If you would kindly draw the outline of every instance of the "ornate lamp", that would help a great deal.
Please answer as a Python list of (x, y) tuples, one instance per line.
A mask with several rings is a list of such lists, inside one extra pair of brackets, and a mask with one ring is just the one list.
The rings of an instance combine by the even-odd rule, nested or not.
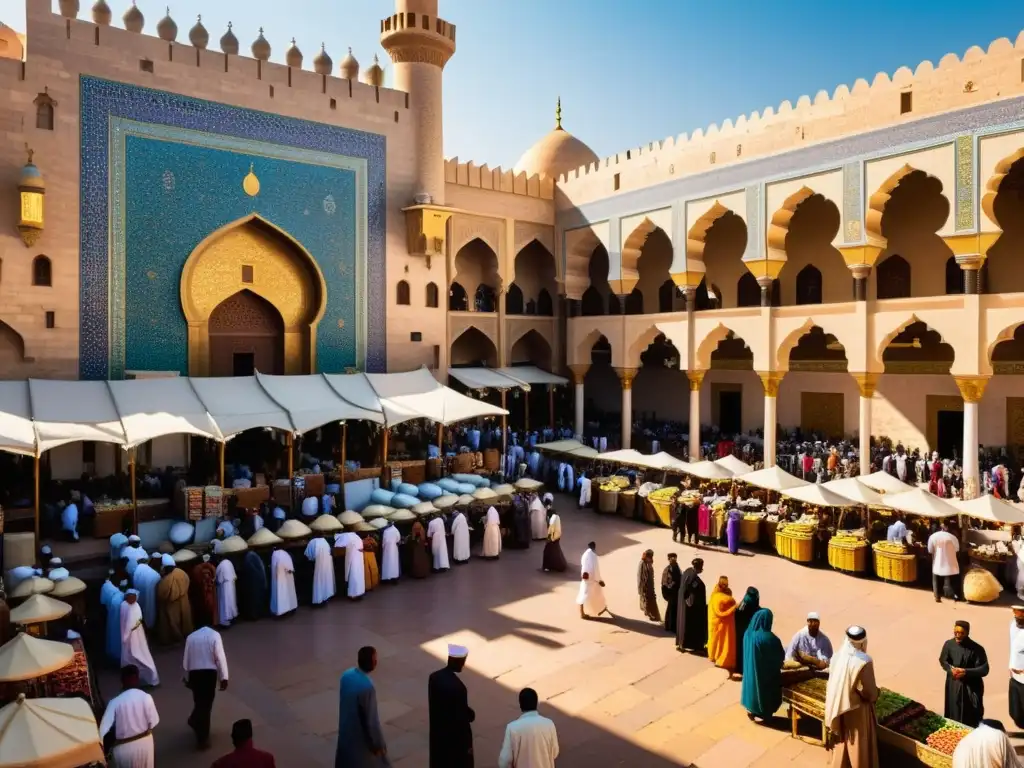
[(21, 173), (18, 186), (20, 201), (20, 214), (18, 228), (26, 247), (31, 247), (37, 242), (44, 228), (44, 207), (45, 185), (41, 172), (33, 162), (34, 151), (26, 146), (28, 160)]

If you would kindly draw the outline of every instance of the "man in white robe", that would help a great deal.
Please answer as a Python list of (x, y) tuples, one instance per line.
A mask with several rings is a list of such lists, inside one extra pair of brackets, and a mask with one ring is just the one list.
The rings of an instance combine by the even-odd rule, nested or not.
[(604, 592), (605, 585), (601, 577), (598, 556), (596, 552), (596, 542), (590, 542), (581, 559), (581, 580), (576, 602), (580, 607), (580, 617), (586, 619), (599, 616), (604, 613), (611, 615), (608, 610)]
[(313, 605), (322, 605), (335, 595), (335, 580), (334, 567), (331, 548), (323, 536), (319, 536), (310, 540), (305, 551), (305, 557), (314, 563), (312, 601)]
[(79, 511), (77, 505), (73, 500), (61, 509), (61, 521), (62, 531), (66, 537), (73, 541), (79, 541), (79, 535), (77, 531), (79, 516)]
[(400, 558), (398, 546), (401, 535), (393, 523), (382, 531), (382, 553), (381, 580), (385, 583), (397, 583), (400, 576)]
[(483, 549), (482, 556), (485, 558), (494, 559), (499, 557), (502, 549), (502, 542), (500, 524), (500, 517), (495, 507), (491, 506), (488, 510), (485, 521), (483, 541)]
[(470, 535), (469, 526), (464, 513), (460, 511), (455, 513), (451, 525), (451, 531), (453, 538), (453, 559), (456, 564), (465, 564), (469, 562), (471, 556), (470, 547)]
[(152, 732), (160, 721), (152, 696), (139, 689), (139, 669), (131, 665), (121, 669), (122, 692), (109, 701), (99, 724), (99, 736), (102, 741), (113, 729), (114, 742), (111, 764), (112, 768), (155, 768), (154, 744)]
[(994, 720), (984, 720), (958, 743), (952, 755), (952, 768), (1021, 768), (1022, 764), (1017, 756), (1012, 743), (1007, 735), (1001, 722)]
[(448, 571), (450, 567), (447, 543), (445, 528), (443, 519), (439, 516), (436, 516), (429, 522), (426, 533), (430, 541), (433, 559), (432, 568), (434, 572)]
[(547, 513), (543, 503), (538, 495), (534, 495), (530, 504), (530, 514), (531, 536), (534, 541), (545, 540), (547, 535)]
[(301, 507), (301, 512), (304, 517), (314, 517), (318, 514), (319, 508), (319, 499), (315, 496), (308, 496), (303, 501)]
[(113, 581), (115, 574), (114, 569), (108, 569), (107, 577), (101, 587), (100, 598), (101, 605), (105, 610), (108, 605), (113, 594), (121, 592)]
[(237, 602), (237, 574), (233, 564), (227, 557), (222, 557), (218, 563), (215, 576), (219, 626), (228, 627), (239, 614)]
[(140, 678), (143, 684), (154, 687), (159, 685), (159, 676), (149, 648), (145, 632), (142, 611), (137, 601), (139, 593), (138, 589), (128, 589), (120, 606), (121, 628), (121, 668), (134, 664), (138, 668)]
[(582, 474), (579, 479), (580, 490), (578, 502), (578, 507), (583, 508), (590, 504), (591, 498), (591, 479)]
[(344, 546), (346, 550), (345, 563), (345, 577), (347, 585), (347, 597), (352, 600), (360, 599), (365, 593), (365, 570), (362, 540), (356, 533), (348, 532), (336, 537), (335, 546)]
[(70, 577), (70, 573), (67, 568), (64, 567), (62, 559), (58, 557), (53, 557), (50, 562), (50, 569), (47, 574), (47, 577), (50, 581), (57, 582), (64, 580)]
[(122, 556), (124, 548), (128, 545), (128, 539), (123, 533), (119, 532), (114, 534), (110, 538), (110, 547), (111, 561), (116, 563)]
[(155, 624), (157, 616), (157, 588), (161, 578), (160, 573), (150, 565), (148, 557), (140, 558), (132, 576), (132, 585), (139, 593), (138, 602), (141, 609), (146, 627), (152, 629)]
[(143, 558), (148, 558), (148, 553), (141, 547), (141, 539), (138, 535), (133, 535), (128, 538), (128, 545), (122, 549), (121, 556), (127, 559), (127, 573), (131, 576), (136, 568), (139, 560)]
[(270, 569), (271, 587), (271, 613), (275, 616), (279, 617), (296, 610), (298, 606), (294, 577), (294, 564), (290, 555), (284, 549), (275, 549), (271, 557)]

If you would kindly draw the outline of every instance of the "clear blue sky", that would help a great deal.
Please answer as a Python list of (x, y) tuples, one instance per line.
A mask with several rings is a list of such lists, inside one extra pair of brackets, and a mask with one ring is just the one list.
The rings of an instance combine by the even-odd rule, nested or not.
[[(778, 104), (865, 78), (928, 59), (935, 63), (950, 50), (960, 55), (973, 44), (983, 48), (1002, 35), (1013, 41), (1024, 26), (1024, 3), (1019, 0), (983, 0), (970, 4), (938, 0), (719, 0), (440, 0), (440, 15), (458, 26), (458, 51), (445, 72), (445, 153), (482, 164), (511, 166), (528, 146), (553, 127), (556, 96), (562, 95), (564, 125), (603, 156)], [(378, 43), (379, 20), (394, 10), (392, 0), (169, 0), (182, 40), (200, 12), (214, 48), (230, 19), (245, 51), (263, 25), (278, 61), (294, 35), (309, 62), (323, 40), (337, 65), (349, 45), (364, 68), (377, 52), (389, 64)], [(0, 20), (24, 31), (24, 0), (0, 0)], [(137, 0), (151, 35), (164, 10), (163, 0)], [(131, 0), (108, 0), (117, 21)], [(80, 0), (85, 18), (93, 0)]]

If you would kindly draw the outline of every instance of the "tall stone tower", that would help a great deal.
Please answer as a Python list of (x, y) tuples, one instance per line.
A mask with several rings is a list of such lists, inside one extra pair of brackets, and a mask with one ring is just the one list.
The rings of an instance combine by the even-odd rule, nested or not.
[(442, 105), (442, 70), (456, 50), (456, 27), (438, 16), (438, 0), (396, 0), (396, 13), (381, 22), (381, 44), (394, 63), (394, 87), (408, 93), (416, 124), (417, 203), (444, 206), (445, 199)]

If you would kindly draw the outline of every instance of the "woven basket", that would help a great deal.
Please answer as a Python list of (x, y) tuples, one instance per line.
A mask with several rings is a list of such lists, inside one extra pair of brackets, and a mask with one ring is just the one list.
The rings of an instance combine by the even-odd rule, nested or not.
[(874, 570), (877, 577), (887, 581), (899, 583), (914, 583), (917, 578), (917, 563), (915, 555), (891, 553), (874, 549)]
[(740, 522), (740, 541), (745, 544), (756, 544), (760, 539), (762, 519), (750, 520), (743, 518)]
[(854, 545), (830, 541), (828, 548), (828, 562), (831, 567), (845, 572), (860, 573), (867, 570), (867, 556), (868, 548), (865, 541)]
[(614, 514), (617, 510), (619, 498), (619, 491), (601, 491), (599, 496), (598, 505), (599, 512), (609, 514)]

